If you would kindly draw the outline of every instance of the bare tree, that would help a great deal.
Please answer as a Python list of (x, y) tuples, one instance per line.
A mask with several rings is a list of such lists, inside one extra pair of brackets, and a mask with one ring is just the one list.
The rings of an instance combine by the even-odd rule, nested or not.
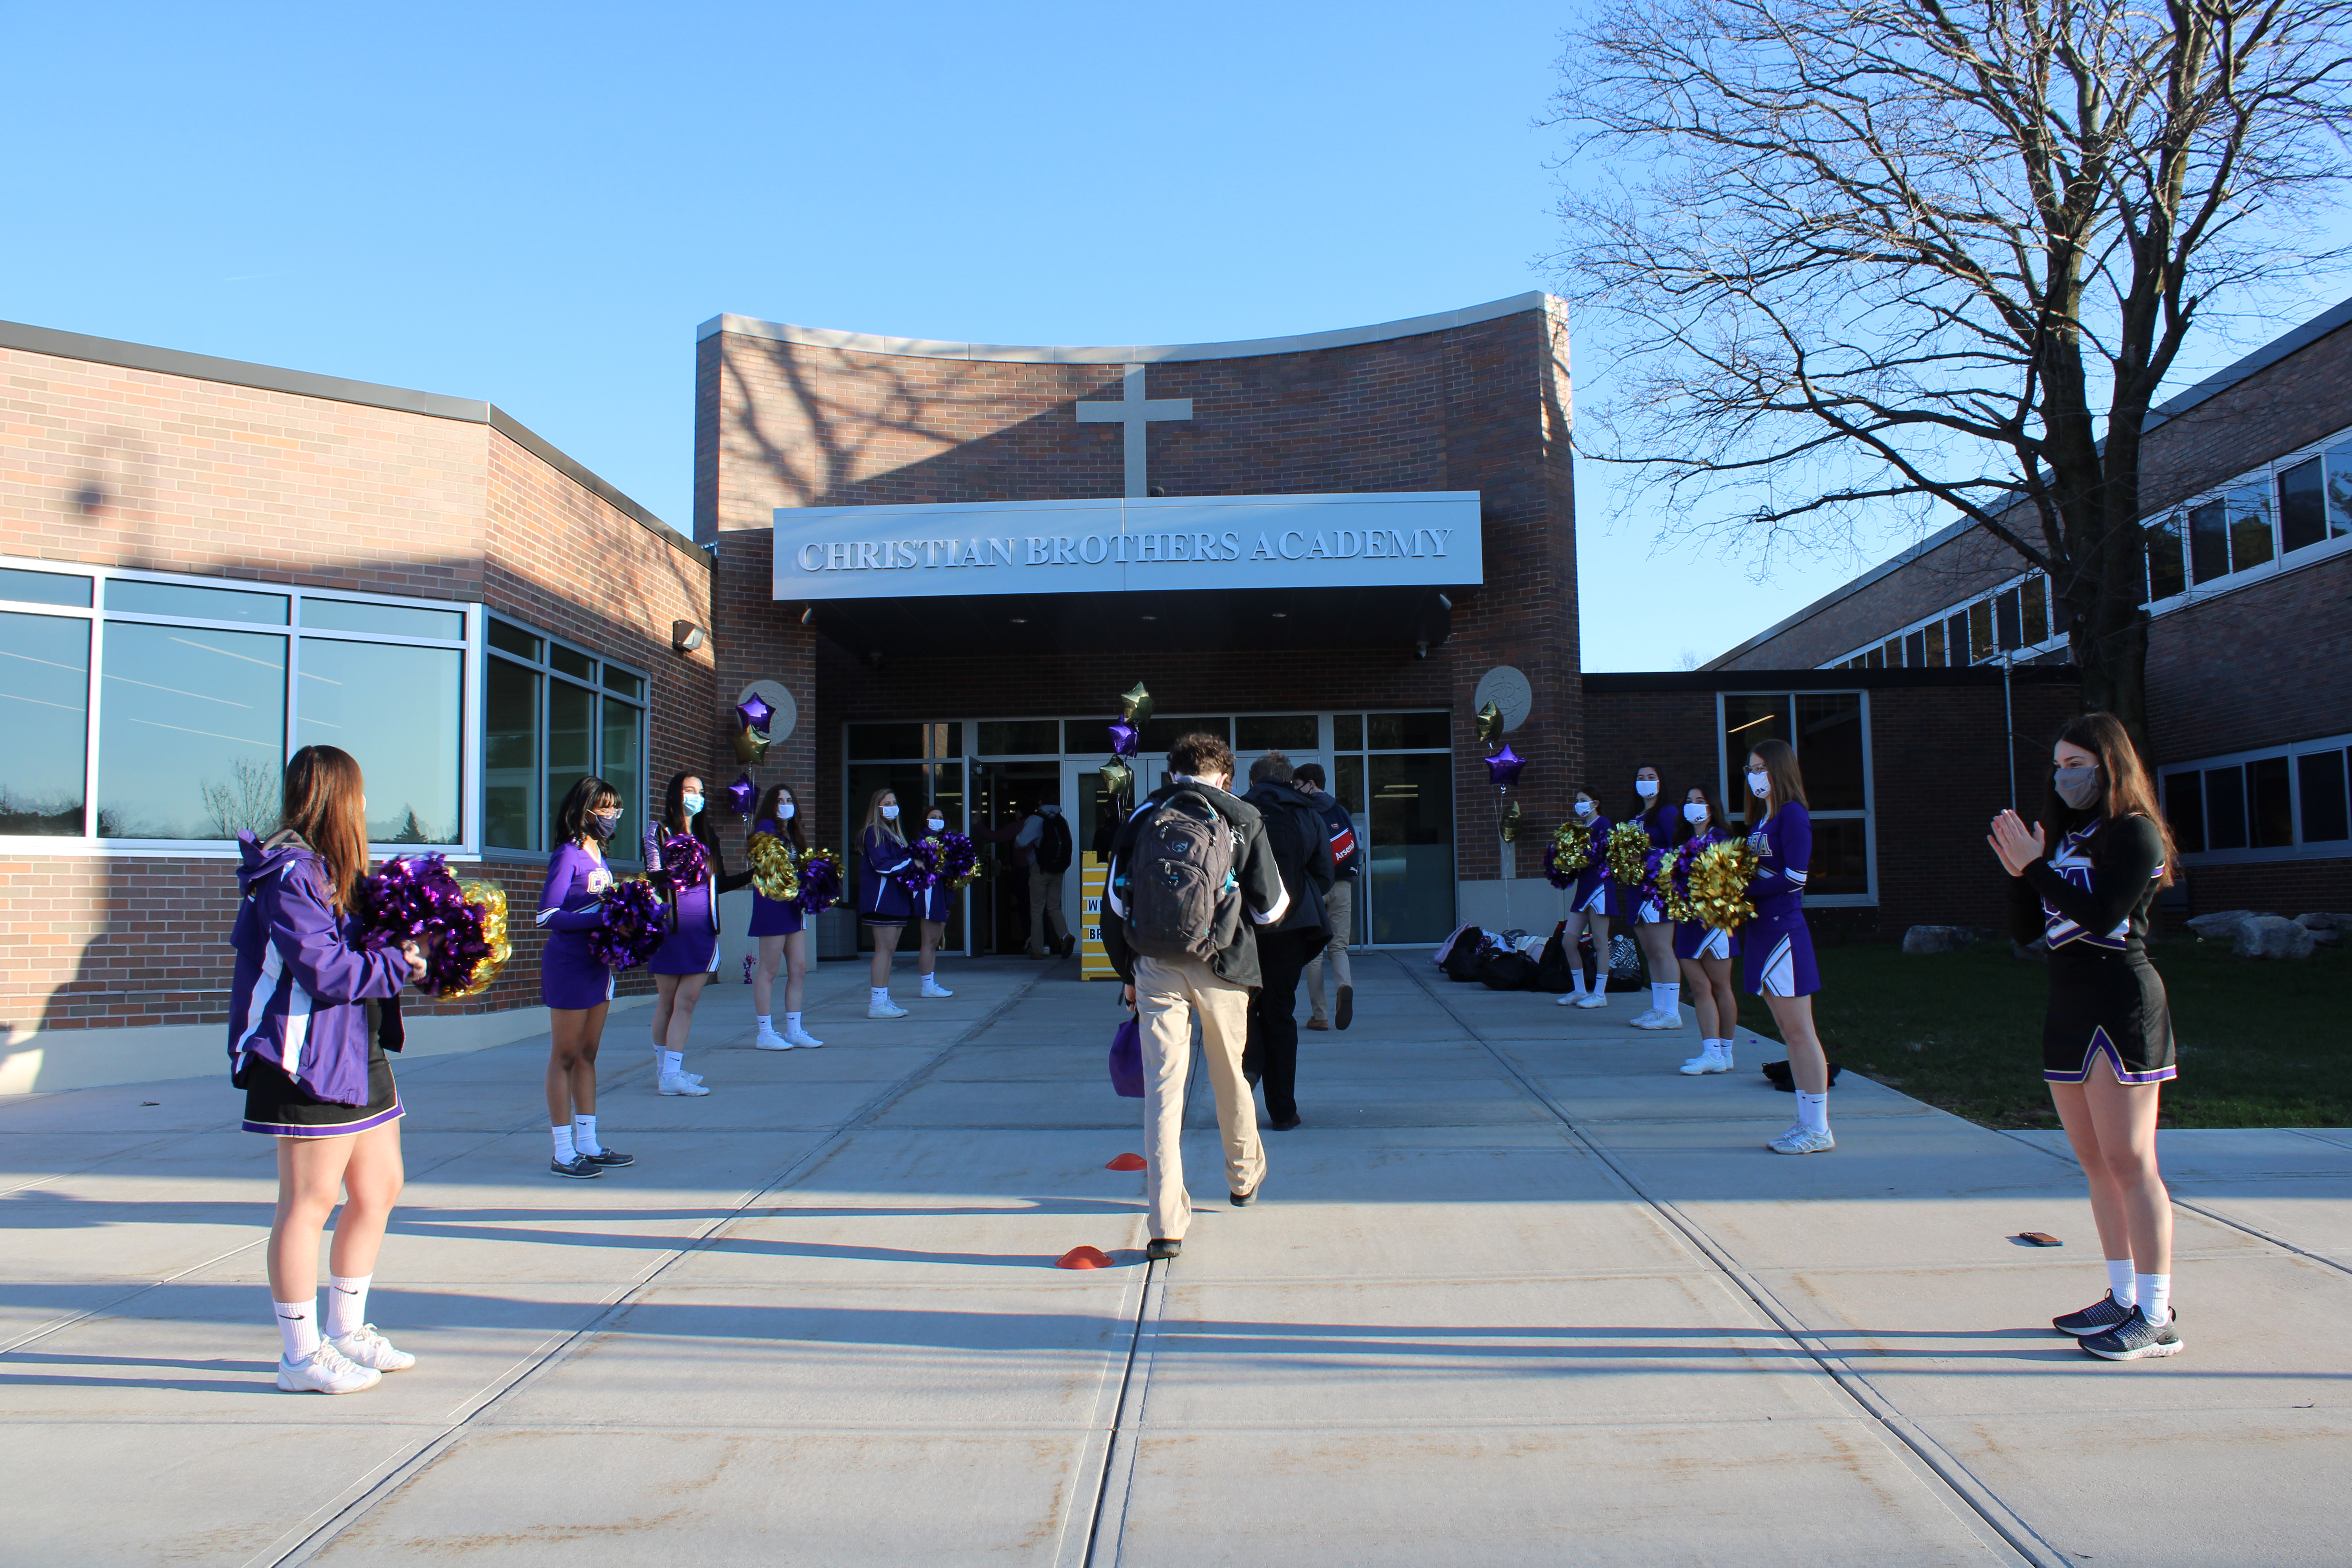
[(242, 829), (265, 837), (276, 827), (282, 812), (281, 771), (255, 759), (239, 755), (231, 762), (231, 781), (225, 783), (199, 780), (199, 793), (205, 805), (211, 838), (232, 838)]
[(2147, 594), (2139, 503), (2142, 423), (2196, 320), (2220, 297), (2337, 264), (2315, 221), (2346, 176), (2347, 0), (1601, 0), (1564, 57), (1557, 120), (1574, 132), (1565, 287), (1622, 321), (1627, 377), (1599, 416), (1587, 455), (1633, 464), (1683, 525), (1738, 527), (1762, 549), (1851, 542), (1860, 518), (1895, 507), (1956, 510), (2052, 578), (2090, 706), (2114, 710), (2145, 742)]

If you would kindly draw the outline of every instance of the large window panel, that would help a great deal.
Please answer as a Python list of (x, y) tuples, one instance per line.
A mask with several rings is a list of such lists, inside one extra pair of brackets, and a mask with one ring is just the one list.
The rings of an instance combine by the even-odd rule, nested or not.
[(2187, 580), (2180, 531), (2181, 520), (2177, 514), (2147, 526), (2144, 531), (2147, 552), (2149, 602), (2153, 603), (2179, 595), (2186, 590)]
[[(601, 774), (617, 792), (625, 808), (624, 825), (635, 824), (633, 834), (643, 829), (638, 815), (645, 810), (645, 773), (644, 710), (635, 705), (608, 696), (603, 701), (603, 753), (600, 764)], [(635, 861), (638, 838), (632, 836), (615, 858)]]
[[(572, 785), (593, 771), (596, 734), (595, 693), (562, 680), (549, 681), (546, 733), (546, 784), (543, 796), (545, 818), (548, 823), (546, 843), (551, 846), (559, 840), (552, 820)], [(634, 834), (637, 827), (632, 819), (625, 818), (626, 832)]]
[(1812, 818), (1812, 847), (1806, 893), (1809, 898), (1845, 895), (1864, 897), (1869, 891), (1868, 840), (1867, 821), (1860, 817), (1826, 818), (1817, 816)]
[[(90, 624), (87, 619), (0, 612), (0, 731), (6, 738), (0, 749), (0, 835), (79, 837), (83, 832), (88, 722), (87, 716)], [(80, 583), (87, 603), (87, 579), (63, 578), (62, 583)]]
[(104, 604), (108, 611), (281, 626), (289, 623), (290, 597), (287, 594), (123, 578), (107, 581)]
[(2277, 485), (2283, 550), (2290, 552), (2329, 538), (2323, 458), (2314, 458), (2287, 468), (2278, 476)]
[(539, 746), (539, 703), (542, 675), (505, 659), (493, 658), (487, 668), (485, 731), (485, 843), (491, 847), (528, 851), (544, 848), (541, 828), (547, 814), (541, 804)]
[[(105, 628), (99, 773), (99, 832), (101, 837), (207, 840), (233, 838), (240, 829), (267, 833), (280, 817), (285, 741), (286, 639), (283, 636), (110, 621)], [(110, 603), (121, 584), (109, 583)]]
[(2208, 847), (2211, 850), (2242, 849), (2248, 847), (2247, 818), (2243, 766), (2233, 766), (2205, 770), (2203, 786), (2207, 803)]
[(1786, 694), (1726, 694), (1722, 700), (1725, 730), (1723, 746), (1725, 774), (1719, 784), (1723, 792), (1717, 798), (1730, 803), (1747, 798), (1742, 780), (1748, 754), (1757, 742), (1769, 738), (1793, 742), (1790, 699)]
[(458, 649), (304, 637), (301, 647), (295, 738), (299, 745), (324, 744), (340, 747), (358, 760), (365, 779), (369, 838), (375, 843), (455, 845), (462, 842), (461, 748), (464, 656)]
[(1373, 942), (1416, 943), (1441, 942), (1454, 924), (1452, 756), (1447, 753), (1372, 755), (1369, 760), (1371, 842), (1370, 856)]
[(2229, 542), (2226, 510), (2222, 502), (2215, 501), (2192, 509), (2188, 515), (2190, 563), (2194, 581), (2200, 584), (2226, 576), (2230, 573)]
[(2274, 559), (2274, 544), (2265, 497), (2259, 491), (2238, 491), (2227, 499), (2231, 543), (2231, 571), (2242, 572)]
[(2331, 537), (2352, 535), (2352, 447), (2330, 451), (2326, 456), (2326, 513)]
[(2289, 847), (2294, 844), (2294, 817), (2288, 758), (2282, 756), (2258, 760), (2246, 764), (2250, 837), (2252, 847)]
[(2329, 843), (2352, 838), (2352, 811), (2347, 811), (2347, 752), (2341, 749), (2306, 753), (2297, 758), (2303, 843)]
[[(1860, 693), (1799, 694), (1796, 699), (1799, 762), (1811, 811), (1866, 810), (1864, 734)], [(1738, 760), (1744, 771), (1745, 753)]]
[(2207, 847), (2204, 814), (2204, 799), (2201, 772), (2186, 771), (2165, 775), (2164, 805), (2176, 847), (2181, 853), (2200, 853)]

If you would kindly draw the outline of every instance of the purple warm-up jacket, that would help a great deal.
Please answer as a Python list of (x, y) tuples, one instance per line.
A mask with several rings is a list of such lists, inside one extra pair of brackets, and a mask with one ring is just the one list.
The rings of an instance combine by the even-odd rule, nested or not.
[(328, 900), (328, 880), (322, 860), (296, 833), (281, 830), (264, 845), (249, 832), (239, 832), (241, 902), (230, 942), (236, 954), (228, 1037), (232, 1076), (240, 1073), (246, 1054), (278, 1067), (318, 1100), (360, 1107), (369, 1100), (370, 1013), (365, 1002), (395, 997), (408, 980), (408, 963), (396, 949), (362, 951), (356, 920), (335, 914)]

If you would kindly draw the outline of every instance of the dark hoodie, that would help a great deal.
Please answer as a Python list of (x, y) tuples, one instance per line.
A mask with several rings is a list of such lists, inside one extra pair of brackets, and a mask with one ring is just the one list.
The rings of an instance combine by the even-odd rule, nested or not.
[(368, 1102), (373, 1001), (396, 997), (410, 976), (407, 960), (395, 949), (362, 951), (356, 919), (331, 910), (325, 863), (298, 834), (283, 829), (263, 844), (249, 832), (239, 832), (241, 902), (230, 940), (236, 957), (227, 1044), (233, 1081), (241, 1076), (247, 1054), (278, 1067), (316, 1099), (362, 1107)]
[(1334, 880), (1335, 869), (1328, 823), (1313, 804), (1292, 786), (1270, 778), (1255, 784), (1244, 799), (1257, 810), (1265, 824), (1267, 839), (1289, 898), (1289, 908), (1276, 928), (1284, 931), (1329, 931), (1326, 896)]

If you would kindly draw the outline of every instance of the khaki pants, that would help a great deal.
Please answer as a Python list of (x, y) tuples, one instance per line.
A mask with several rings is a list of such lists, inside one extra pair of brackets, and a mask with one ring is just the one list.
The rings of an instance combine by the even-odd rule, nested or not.
[(1332, 1016), (1327, 1005), (1325, 975), (1328, 967), (1334, 985), (1352, 986), (1349, 945), (1352, 931), (1352, 879), (1337, 879), (1325, 898), (1332, 933), (1326, 949), (1306, 966), (1305, 976), (1313, 1019), (1327, 1022)]
[(1033, 957), (1047, 951), (1050, 926), (1050, 947), (1056, 952), (1067, 937), (1067, 927), (1063, 911), (1063, 885), (1066, 874), (1047, 872), (1033, 861), (1029, 869), (1030, 926), (1026, 950)]
[(1257, 1127), (1255, 1100), (1243, 1070), (1249, 990), (1217, 977), (1205, 963), (1139, 957), (1136, 962), (1136, 986), (1146, 1092), (1145, 1121), (1149, 1152), (1148, 1185), (1150, 1238), (1182, 1239), (1192, 1215), (1183, 1173), (1181, 1140), (1192, 1016), (1201, 1022), (1205, 1068), (1213, 1092), (1224, 1152), (1228, 1191), (1245, 1194), (1255, 1192), (1264, 1177), (1265, 1163)]

